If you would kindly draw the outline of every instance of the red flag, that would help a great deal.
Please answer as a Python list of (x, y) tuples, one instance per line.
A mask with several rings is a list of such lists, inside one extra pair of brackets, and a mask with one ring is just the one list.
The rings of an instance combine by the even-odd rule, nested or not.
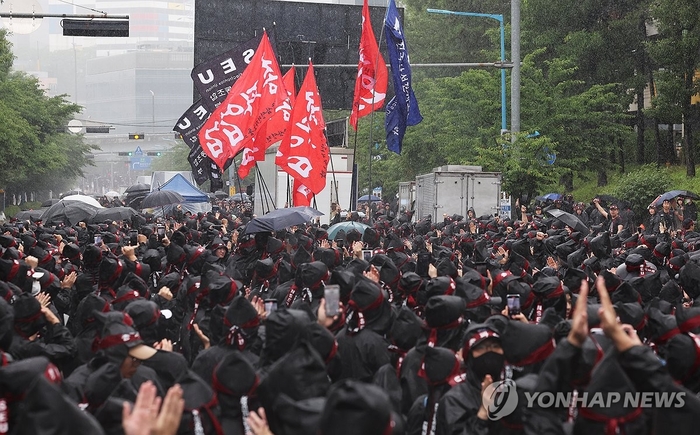
[(272, 115), (276, 107), (282, 104), (286, 97), (278, 63), (266, 33), (265, 33), (250, 63), (240, 77), (232, 87), (228, 95), (222, 104), (218, 106), (203, 126), (199, 133), (199, 141), (206, 154), (222, 169), (227, 159), (233, 157), (241, 151), (264, 124)]
[(325, 188), (327, 167), (329, 160), (329, 152), (324, 132), (326, 123), (323, 119), (321, 101), (314, 75), (313, 65), (309, 61), (309, 68), (294, 105), (291, 118), (290, 124), (278, 149), (275, 162), (283, 170), (295, 179), (299, 180), (316, 195)]
[(364, 0), (362, 16), (362, 29), (359, 52), (358, 72), (355, 85), (353, 105), (350, 120), (352, 126), (356, 131), (358, 119), (369, 114), (373, 111), (381, 108), (386, 97), (388, 78), (388, 74), (385, 62), (379, 51), (370, 20), (368, 1)]
[(300, 180), (294, 179), (293, 182), (293, 196), (292, 198), (294, 206), (311, 206), (311, 199), (314, 193), (308, 188), (302, 184), (301, 184)]
[(238, 168), (238, 174), (240, 178), (246, 178), (256, 162), (265, 160), (265, 151), (275, 143), (280, 141), (283, 137), (291, 117), (291, 112), (295, 96), (295, 70), (293, 66), (282, 78), (288, 98), (279, 106), (275, 110), (274, 114), (260, 130), (259, 134), (254, 137), (246, 146), (243, 151), (241, 163)]

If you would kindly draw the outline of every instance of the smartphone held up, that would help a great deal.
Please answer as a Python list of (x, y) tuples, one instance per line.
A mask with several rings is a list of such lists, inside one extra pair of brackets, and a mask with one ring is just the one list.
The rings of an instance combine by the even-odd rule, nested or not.
[(338, 315), (340, 311), (340, 287), (337, 285), (326, 285), (325, 288), (324, 293), (326, 316), (331, 317)]

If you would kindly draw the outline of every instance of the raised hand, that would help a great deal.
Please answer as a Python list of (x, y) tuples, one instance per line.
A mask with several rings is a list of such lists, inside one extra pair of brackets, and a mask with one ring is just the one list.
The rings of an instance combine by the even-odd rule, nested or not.
[(580, 348), (583, 344), (588, 336), (589, 331), (588, 328), (587, 305), (587, 297), (589, 290), (587, 280), (583, 279), (581, 281), (581, 285), (572, 317), (572, 324), (571, 329), (568, 335), (567, 340), (573, 345)]

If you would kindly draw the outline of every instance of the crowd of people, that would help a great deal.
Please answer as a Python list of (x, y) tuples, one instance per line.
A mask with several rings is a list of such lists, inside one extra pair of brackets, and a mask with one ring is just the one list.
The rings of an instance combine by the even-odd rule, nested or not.
[[(0, 434), (340, 434), (614, 434), (695, 433), (700, 414), (700, 301), (700, 234), (693, 231), (696, 211), (692, 200), (652, 206), (643, 224), (622, 204), (597, 198), (587, 204), (565, 197), (557, 201), (522, 206), (518, 217), (444, 215), (442, 221), (412, 219), (411, 212), (377, 204), (359, 212), (332, 211), (331, 224), (350, 219), (369, 225), (361, 232), (352, 228), (329, 237), (330, 226), (311, 222), (269, 232), (246, 233), (253, 212), (243, 204), (235, 209), (223, 201), (210, 213), (141, 218), (117, 222), (46, 225), (39, 221), (5, 222), (0, 239)], [(593, 394), (622, 395), (630, 393), (673, 394), (679, 402), (587, 401)], [(531, 397), (565, 393), (570, 400), (548, 403)], [(552, 217), (556, 208), (578, 217), (578, 221)]]

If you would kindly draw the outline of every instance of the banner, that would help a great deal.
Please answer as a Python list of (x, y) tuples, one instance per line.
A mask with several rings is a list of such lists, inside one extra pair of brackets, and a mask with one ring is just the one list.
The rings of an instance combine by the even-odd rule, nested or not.
[(247, 68), (234, 84), (224, 102), (219, 105), (205, 123), (199, 133), (200, 144), (206, 153), (219, 168), (223, 168), (226, 161), (239, 153), (257, 133), (274, 112), (287, 98), (278, 63), (266, 33), (264, 33), (260, 44)]
[(280, 106), (276, 108), (274, 114), (260, 130), (260, 132), (243, 150), (241, 163), (238, 169), (239, 178), (246, 178), (256, 162), (265, 160), (265, 151), (275, 143), (281, 141), (291, 118), (291, 113), (295, 97), (295, 68), (291, 67), (283, 77), (283, 82), (288, 98)]
[(188, 160), (191, 166), (195, 181), (199, 186), (208, 180), (220, 180), (222, 173), (206, 154), (199, 143), (198, 134), (201, 128), (211, 113), (200, 100), (189, 107), (179, 119), (173, 129), (181, 135), (185, 143), (190, 149)]
[(423, 120), (411, 85), (411, 69), (409, 61), (409, 56), (398, 13), (394, 0), (390, 0), (385, 19), (385, 28), (389, 61), (391, 67), (394, 90), (396, 94), (387, 105), (386, 110), (385, 124), (387, 148), (400, 155), (406, 127), (416, 125)]
[(198, 143), (196, 146), (191, 149), (188, 156), (188, 160), (191, 166), (195, 182), (200, 185), (210, 179), (210, 175), (211, 161)]
[(380, 53), (371, 24), (368, 4), (368, 0), (364, 0), (362, 15), (362, 30), (359, 49), (359, 56), (358, 71), (355, 85), (350, 123), (356, 131), (358, 119), (365, 116), (382, 107), (386, 96), (388, 77), (386, 65), (384, 60)]
[(191, 77), (194, 83), (195, 88), (202, 98), (202, 102), (211, 112), (224, 101), (234, 83), (241, 75), (252, 59), (256, 49), (262, 40), (262, 34), (247, 41), (228, 51), (207, 60), (194, 67), (191, 72)]
[(309, 62), (308, 71), (296, 99), (292, 112), (290, 124), (278, 149), (275, 162), (279, 167), (295, 179), (304, 180), (304, 185), (310, 189), (315, 195), (325, 188), (327, 168), (329, 160), (329, 151), (324, 133), (325, 123), (322, 113), (321, 101), (314, 75), (313, 63)]
[(208, 118), (211, 112), (200, 99), (187, 109), (183, 115), (178, 120), (175, 126), (173, 127), (173, 131), (177, 132), (182, 135), (183, 140), (187, 146), (191, 149), (195, 148), (199, 144), (198, 133)]

